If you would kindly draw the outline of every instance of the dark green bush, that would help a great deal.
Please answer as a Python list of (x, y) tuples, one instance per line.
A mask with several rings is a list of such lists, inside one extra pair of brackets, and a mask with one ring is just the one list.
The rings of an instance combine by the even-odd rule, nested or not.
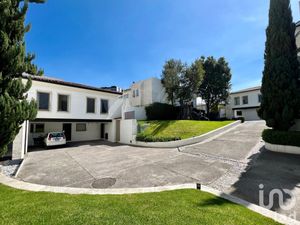
[(296, 146), (300, 147), (300, 132), (294, 131), (280, 131), (269, 129), (267, 129), (263, 131), (262, 136), (263, 140), (271, 144), (283, 145)]
[(147, 120), (174, 120), (178, 118), (179, 110), (179, 108), (168, 104), (158, 103), (153, 103), (145, 108), (146, 112)]
[(241, 121), (241, 123), (244, 123), (245, 122), (245, 118), (243, 117), (239, 117), (236, 119)]
[(146, 142), (167, 142), (181, 140), (181, 138), (179, 137), (159, 137), (146, 135), (142, 134), (138, 134), (136, 138), (137, 141)]

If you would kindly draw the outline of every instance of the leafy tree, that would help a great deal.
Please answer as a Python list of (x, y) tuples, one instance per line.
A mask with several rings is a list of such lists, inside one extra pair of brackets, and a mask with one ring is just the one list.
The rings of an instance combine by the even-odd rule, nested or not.
[(24, 23), (27, 10), (30, 2), (39, 3), (45, 2), (42, 0), (1, 0), (0, 3), (0, 119), (1, 123), (0, 130), (0, 155), (5, 154), (8, 144), (12, 142), (19, 131), (20, 127), (25, 120), (31, 120), (35, 118), (37, 111), (35, 101), (26, 101), (26, 93), (32, 85), (30, 79), (25, 85), (22, 81), (21, 77), (23, 72), (30, 71), (36, 66), (30, 67), (33, 55), (26, 55), (24, 37), (25, 33), (29, 31), (30, 26), (25, 26)]
[(163, 68), (162, 74), (161, 76), (163, 85), (165, 89), (167, 96), (168, 101), (170, 101), (173, 106), (174, 106), (179, 97), (180, 79), (184, 71), (184, 64), (179, 60), (171, 59), (166, 62)]
[(192, 101), (193, 99), (198, 93), (199, 88), (203, 80), (205, 72), (203, 67), (202, 60), (198, 59), (194, 61), (190, 67), (186, 67), (180, 79), (179, 97), (182, 104), (187, 103)]
[(261, 90), (262, 96), (262, 102), (258, 114), (262, 119), (266, 120), (267, 126), (271, 127), (275, 129), (284, 131), (289, 129), (294, 123), (296, 117), (299, 111), (300, 104), (299, 97), (299, 71), (297, 57), (297, 50), (295, 40), (295, 25), (293, 21), (289, 0), (270, 0), (269, 23), (266, 33), (267, 39), (265, 49), (265, 65), (263, 73), (262, 86)]
[(210, 118), (214, 117), (212, 115), (218, 111), (218, 107), (221, 102), (226, 102), (228, 98), (231, 85), (231, 71), (228, 64), (223, 56), (217, 60), (213, 57), (206, 58), (202, 57), (201, 59), (205, 73), (203, 81), (199, 89), (199, 93), (202, 98), (206, 103), (207, 114)]
[(203, 80), (204, 74), (205, 73), (203, 68), (202, 61), (200, 60), (196, 60), (190, 67), (186, 66), (180, 78), (180, 86), (178, 90), (178, 95), (181, 108), (180, 117), (182, 119), (189, 119), (191, 118), (192, 108), (192, 100), (197, 96), (199, 88)]

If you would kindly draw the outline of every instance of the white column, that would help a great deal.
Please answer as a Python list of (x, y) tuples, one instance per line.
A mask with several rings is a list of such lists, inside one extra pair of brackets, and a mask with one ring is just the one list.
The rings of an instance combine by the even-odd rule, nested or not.
[(15, 160), (19, 159), (23, 159), (26, 153), (27, 153), (28, 143), (28, 131), (29, 123), (30, 122), (26, 121), (22, 124), (22, 126), (18, 134), (13, 142), (12, 153), (12, 159)]

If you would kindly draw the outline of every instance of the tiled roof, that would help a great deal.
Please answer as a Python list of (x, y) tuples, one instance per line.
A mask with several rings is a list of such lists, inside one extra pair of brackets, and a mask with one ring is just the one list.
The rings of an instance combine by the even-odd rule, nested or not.
[(43, 76), (36, 76), (27, 74), (23, 74), (22, 78), (29, 78), (29, 77), (33, 80), (37, 81), (50, 83), (60, 85), (66, 86), (73, 87), (90, 90), (102, 92), (114, 94), (121, 95), (123, 93), (110, 90), (94, 87), (77, 83), (69, 82), (54, 78)]

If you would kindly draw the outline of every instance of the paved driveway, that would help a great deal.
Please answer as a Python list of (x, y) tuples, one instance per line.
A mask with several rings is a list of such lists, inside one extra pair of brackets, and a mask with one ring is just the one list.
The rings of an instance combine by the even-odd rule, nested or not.
[[(300, 156), (273, 153), (265, 150), (260, 139), (261, 132), (265, 127), (264, 122), (247, 122), (229, 131), (203, 143), (178, 149), (160, 149), (142, 148), (112, 144), (104, 142), (96, 142), (74, 146), (67, 148), (39, 151), (29, 153), (18, 176), (22, 180), (33, 183), (57, 186), (100, 188), (146, 187), (196, 182), (210, 186), (226, 193), (232, 194), (259, 205), (259, 185), (264, 184), (264, 203), (268, 205), (270, 191), (275, 188), (291, 190), (295, 198), (300, 201)], [(286, 215), (292, 215), (295, 219), (300, 219), (300, 205), (297, 201), (296, 206), (284, 212), (278, 205), (279, 198), (275, 198), (272, 209)], [(284, 195), (283, 200), (285, 204), (289, 204), (292, 196)]]
[(18, 178), (28, 182), (56, 186), (83, 187), (98, 188), (145, 187), (178, 184), (184, 183), (197, 182), (208, 185), (214, 184), (218, 180), (231, 169), (244, 162), (251, 150), (259, 141), (261, 132), (264, 127), (264, 122), (247, 122), (216, 138), (205, 143), (179, 149), (164, 149), (142, 148), (123, 145), (117, 145), (104, 142), (94, 142), (65, 148), (30, 152), (27, 157), (19, 174)]

